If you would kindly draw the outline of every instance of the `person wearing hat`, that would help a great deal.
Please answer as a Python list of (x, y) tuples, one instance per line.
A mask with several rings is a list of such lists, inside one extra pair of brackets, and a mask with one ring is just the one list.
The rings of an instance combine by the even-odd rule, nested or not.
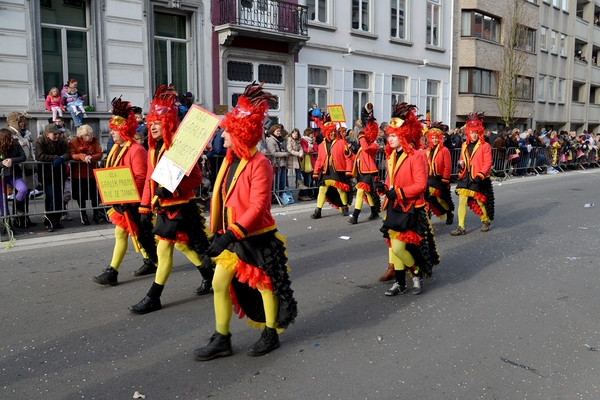
[(422, 279), (431, 276), (433, 267), (439, 263), (439, 256), (437, 252), (433, 230), (429, 221), (425, 192), (427, 188), (428, 170), (426, 154), (421, 149), (422, 125), (416, 114), (416, 106), (402, 102), (394, 107), (390, 126), (386, 129), (387, 143), (385, 150), (389, 173), (384, 184), (377, 185), (378, 193), (386, 195), (383, 207), (386, 212), (381, 230), (388, 245), (389, 267), (393, 266), (395, 281), (391, 288), (385, 292), (386, 296), (402, 295), (408, 292), (406, 285), (406, 271), (412, 278), (413, 283), (412, 294), (420, 294), (422, 289)]
[(67, 175), (65, 162), (71, 159), (70, 151), (65, 140), (61, 138), (59, 128), (54, 124), (47, 124), (44, 129), (44, 134), (39, 137), (35, 143), (35, 157), (38, 162), (43, 162), (42, 169), (42, 183), (44, 187), (45, 199), (45, 212), (44, 225), (49, 232), (53, 232), (56, 228), (60, 229), (64, 227), (60, 223), (63, 207), (63, 195), (64, 181)]
[(216, 235), (206, 254), (217, 264), (213, 280), (215, 320), (215, 332), (206, 345), (193, 351), (197, 360), (204, 361), (231, 355), (233, 351), (231, 343), (230, 322), (233, 310), (241, 316), (247, 316), (255, 328), (263, 329), (260, 339), (248, 349), (247, 354), (254, 357), (266, 354), (280, 346), (278, 333), (294, 322), (297, 314), (297, 305), (289, 279), (285, 243), (285, 238), (279, 234), (271, 212), (271, 191), (274, 177), (271, 163), (256, 147), (262, 136), (262, 122), (268, 110), (268, 100), (273, 98), (271, 94), (263, 91), (262, 86), (252, 82), (239, 98), (237, 104), (222, 120), (224, 145), (227, 149), (226, 157), (218, 172), (211, 202), (210, 231)]
[(353, 166), (353, 175), (357, 177), (356, 192), (356, 196), (354, 210), (348, 223), (356, 224), (363, 205), (363, 197), (366, 198), (371, 209), (371, 213), (367, 219), (372, 220), (377, 219), (381, 210), (381, 204), (379, 196), (375, 194), (374, 183), (377, 178), (378, 170), (375, 159), (378, 149), (378, 145), (374, 143), (379, 131), (377, 123), (374, 118), (370, 118), (366, 126), (360, 133), (358, 137), (359, 148)]
[(205, 220), (203, 214), (195, 200), (195, 191), (202, 183), (202, 176), (198, 163), (195, 164), (189, 175), (185, 175), (173, 193), (155, 181), (151, 177), (157, 165), (164, 154), (170, 147), (179, 124), (175, 103), (176, 93), (165, 84), (157, 88), (146, 119), (149, 131), (148, 144), (149, 148), (148, 169), (140, 209), (143, 223), (149, 225), (153, 215), (156, 214), (156, 221), (153, 232), (158, 240), (157, 248), (158, 264), (154, 281), (146, 296), (138, 303), (128, 308), (134, 314), (144, 314), (162, 309), (160, 298), (173, 267), (173, 255), (174, 249), (180, 250), (199, 271), (202, 277), (201, 286), (195, 290), (195, 295), (204, 295), (210, 292), (213, 273), (211, 264), (202, 265), (202, 257), (209, 245), (205, 229)]
[(482, 223), (481, 233), (489, 231), (491, 222), (494, 218), (494, 196), (492, 183), (490, 177), (490, 172), (492, 165), (491, 147), (483, 138), (483, 121), (484, 115), (481, 111), (468, 114), (465, 127), (466, 141), (462, 146), (459, 162), (459, 171), (457, 185), (455, 192), (459, 197), (458, 213), (458, 227), (450, 233), (454, 236), (466, 235), (465, 220), (468, 206), (475, 214), (479, 216)]
[(317, 207), (310, 218), (317, 219), (321, 218), (321, 211), (326, 199), (335, 209), (341, 209), (343, 217), (349, 215), (348, 205), (351, 201), (351, 188), (348, 182), (348, 176), (351, 175), (353, 154), (349, 148), (344, 138), (335, 123), (329, 122), (323, 125), (321, 129), (324, 139), (318, 146), (318, 154), (313, 173), (313, 178), (317, 183), (319, 190), (317, 200)]
[[(114, 286), (118, 284), (118, 272), (123, 259), (127, 251), (129, 235), (139, 243), (143, 259), (143, 265), (133, 273), (134, 277), (155, 273), (157, 261), (157, 252), (151, 225), (141, 223), (141, 217), (139, 211), (140, 202), (134, 203), (115, 204), (107, 213), (110, 221), (115, 225), (115, 243), (112, 258), (108, 267), (104, 269), (101, 275), (91, 278), (96, 284)], [(142, 193), (146, 181), (147, 163), (147, 151), (132, 138), (135, 134), (137, 123), (133, 110), (129, 102), (123, 101), (119, 98), (112, 98), (112, 117), (109, 122), (110, 133), (114, 143), (107, 156), (106, 163), (106, 168), (121, 167), (130, 167), (138, 193)]]
[(452, 166), (450, 152), (442, 143), (444, 126), (439, 122), (435, 122), (427, 131), (426, 135), (428, 146), (426, 152), (429, 170), (428, 181), (428, 194), (427, 198), (430, 209), (435, 216), (446, 220), (446, 225), (452, 225), (454, 218), (454, 204), (452, 200), (450, 189), (450, 178)]

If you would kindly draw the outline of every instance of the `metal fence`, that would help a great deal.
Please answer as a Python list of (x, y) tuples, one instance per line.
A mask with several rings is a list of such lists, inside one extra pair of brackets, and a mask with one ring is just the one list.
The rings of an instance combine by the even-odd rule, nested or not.
[[(81, 210), (104, 210), (108, 208), (102, 204), (95, 182), (92, 165), (80, 162), (67, 162), (67, 168), (52, 168), (52, 163), (32, 162), (23, 162), (14, 167), (23, 170), (22, 178), (28, 189), (24, 200), (20, 202), (16, 186), (16, 176), (6, 177), (2, 168), (1, 180), (0, 213), (2, 217), (17, 217), (42, 215), (53, 212), (62, 213), (72, 211), (77, 212), (77, 219)], [(561, 151), (551, 148), (533, 148), (528, 151), (522, 151), (516, 148), (507, 148), (506, 150), (492, 149), (493, 162), (491, 176), (497, 179), (507, 179), (513, 176), (540, 174), (550, 171), (554, 173), (600, 166), (600, 154), (597, 148), (586, 151), (576, 149)], [(272, 204), (285, 205), (298, 201), (298, 197), (305, 199), (316, 199), (318, 192), (316, 181), (312, 177), (312, 173), (303, 173), (287, 168), (287, 157), (275, 157), (267, 155), (274, 166), (273, 173)], [(200, 159), (203, 175), (203, 185), (197, 189), (198, 201), (204, 205), (208, 202), (216, 174), (223, 161), (223, 156), (217, 156), (207, 160)], [(385, 180), (387, 173), (387, 165), (382, 149), (376, 156), (380, 180)], [(451, 150), (452, 178), (457, 178), (460, 149)], [(102, 161), (93, 166), (100, 168), (104, 166)], [(307, 189), (302, 189), (303, 184)], [(52, 205), (51, 211), (48, 204)]]

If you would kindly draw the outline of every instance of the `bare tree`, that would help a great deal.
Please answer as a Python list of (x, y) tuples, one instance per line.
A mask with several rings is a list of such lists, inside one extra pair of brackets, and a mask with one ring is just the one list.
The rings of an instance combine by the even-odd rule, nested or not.
[(535, 32), (526, 25), (538, 20), (537, 15), (529, 8), (529, 4), (521, 0), (506, 0), (506, 6), (503, 21), (503, 29), (504, 43), (498, 64), (499, 68), (495, 73), (498, 90), (497, 103), (500, 119), (508, 126), (512, 126), (519, 118), (518, 114), (524, 99), (530, 100), (529, 95), (533, 92), (532, 82), (528, 79), (526, 74), (531, 68), (531, 52), (535, 52)]

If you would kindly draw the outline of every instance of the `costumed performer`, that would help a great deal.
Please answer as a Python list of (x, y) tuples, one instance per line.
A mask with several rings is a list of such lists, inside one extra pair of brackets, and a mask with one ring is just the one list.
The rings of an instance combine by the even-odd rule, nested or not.
[(405, 270), (411, 275), (413, 282), (412, 294), (419, 294), (422, 289), (422, 279), (431, 276), (433, 266), (439, 264), (439, 256), (437, 252), (434, 235), (429, 219), (424, 195), (427, 188), (428, 167), (425, 153), (421, 148), (421, 138), (422, 126), (416, 115), (416, 106), (405, 103), (394, 106), (390, 126), (386, 129), (387, 141), (385, 151), (387, 158), (388, 176), (385, 184), (378, 184), (378, 192), (387, 195), (383, 205), (386, 213), (381, 230), (388, 244), (388, 253), (389, 257), (388, 272), (392, 267), (395, 277), (395, 281), (392, 287), (384, 293), (389, 297), (407, 293)]
[(466, 234), (465, 225), (465, 220), (468, 206), (475, 214), (479, 216), (482, 223), (481, 233), (489, 231), (491, 222), (494, 218), (494, 196), (493, 187), (490, 177), (490, 172), (492, 165), (491, 147), (484, 139), (483, 133), (484, 129), (483, 125), (484, 113), (479, 111), (468, 114), (465, 129), (466, 140), (462, 147), (458, 165), (459, 169), (457, 186), (455, 192), (459, 196), (458, 213), (458, 226), (450, 235), (456, 236)]
[(450, 152), (443, 144), (444, 131), (447, 127), (439, 122), (435, 122), (428, 129), (426, 135), (428, 146), (426, 152), (429, 170), (428, 183), (428, 196), (426, 196), (430, 210), (433, 214), (441, 219), (446, 219), (446, 225), (452, 225), (454, 218), (454, 204), (452, 200), (450, 189), (450, 178), (452, 166)]
[(216, 331), (205, 346), (194, 351), (197, 360), (204, 361), (232, 354), (230, 322), (234, 310), (240, 317), (247, 316), (255, 328), (263, 329), (260, 339), (248, 349), (247, 354), (254, 357), (264, 355), (280, 346), (278, 333), (293, 323), (297, 314), (297, 305), (289, 279), (284, 237), (279, 234), (271, 212), (271, 194), (273, 179), (273, 171), (270, 161), (255, 148), (262, 136), (262, 124), (268, 109), (268, 101), (273, 96), (253, 81), (238, 99), (238, 104), (222, 119), (224, 145), (227, 149), (226, 157), (218, 172), (211, 201), (210, 230), (217, 235), (206, 253), (217, 263), (213, 282)]
[[(115, 204), (107, 213), (110, 221), (115, 225), (115, 243), (112, 259), (108, 267), (98, 276), (91, 278), (96, 284), (115, 286), (118, 282), (118, 271), (128, 248), (128, 237), (131, 236), (133, 240), (138, 242), (143, 258), (143, 265), (133, 273), (134, 277), (155, 273), (157, 261), (156, 245), (152, 232), (152, 226), (142, 224), (139, 212), (140, 202), (134, 203)], [(133, 139), (136, 132), (137, 123), (130, 103), (115, 97), (112, 101), (112, 117), (109, 122), (110, 134), (115, 144), (111, 148), (106, 160), (106, 168), (130, 166), (138, 193), (142, 193), (146, 179), (147, 165), (147, 151)]]
[(352, 165), (351, 163), (353, 154), (349, 148), (343, 136), (338, 129), (336, 123), (330, 122), (326, 122), (321, 128), (324, 140), (318, 145), (318, 156), (314, 167), (313, 178), (317, 183), (319, 190), (317, 198), (317, 207), (310, 218), (317, 219), (321, 218), (321, 211), (326, 199), (335, 209), (341, 209), (343, 217), (349, 215), (348, 205), (352, 200), (352, 194), (350, 185), (347, 180), (351, 174)]
[(162, 308), (160, 298), (173, 266), (173, 255), (174, 249), (181, 251), (198, 269), (202, 277), (202, 285), (194, 291), (198, 296), (210, 293), (213, 272), (210, 264), (202, 265), (202, 258), (209, 244), (203, 214), (195, 200), (194, 190), (202, 184), (202, 176), (198, 163), (195, 164), (189, 175), (184, 176), (176, 189), (172, 192), (161, 186), (151, 178), (155, 168), (165, 151), (169, 149), (178, 126), (177, 109), (175, 102), (177, 94), (165, 84), (156, 89), (146, 121), (149, 130), (148, 143), (149, 148), (148, 167), (140, 211), (143, 223), (150, 224), (154, 212), (157, 216), (153, 232), (157, 239), (158, 266), (153, 284), (145, 297), (138, 303), (128, 308), (134, 314), (145, 314)]
[(363, 197), (366, 198), (371, 210), (371, 213), (368, 218), (370, 221), (378, 218), (381, 211), (381, 202), (379, 197), (375, 192), (374, 183), (379, 181), (377, 164), (375, 162), (375, 157), (378, 151), (378, 146), (375, 142), (379, 131), (378, 125), (374, 117), (371, 117), (364, 128), (358, 136), (359, 148), (353, 166), (353, 176), (357, 177), (356, 192), (356, 196), (354, 210), (348, 223), (356, 224), (363, 205)]

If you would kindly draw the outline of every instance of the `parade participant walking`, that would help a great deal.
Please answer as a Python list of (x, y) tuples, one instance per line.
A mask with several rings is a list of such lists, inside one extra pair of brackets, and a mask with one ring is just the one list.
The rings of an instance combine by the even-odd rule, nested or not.
[(150, 134), (148, 138), (149, 153), (148, 168), (140, 209), (144, 223), (148, 224), (156, 212), (156, 222), (153, 232), (158, 239), (157, 251), (158, 263), (155, 279), (147, 295), (138, 303), (128, 308), (134, 314), (145, 314), (162, 308), (160, 297), (173, 267), (173, 252), (175, 248), (180, 251), (196, 266), (203, 278), (201, 286), (195, 290), (195, 295), (209, 294), (213, 272), (209, 264), (202, 268), (202, 257), (209, 245), (205, 230), (205, 219), (195, 200), (194, 190), (202, 184), (202, 176), (197, 162), (188, 176), (184, 176), (176, 189), (172, 192), (161, 186), (151, 178), (155, 168), (165, 151), (169, 149), (178, 125), (176, 101), (177, 94), (165, 84), (157, 88), (146, 119)]
[(455, 192), (459, 197), (458, 212), (458, 227), (450, 233), (454, 236), (466, 234), (465, 225), (467, 206), (481, 219), (482, 223), (481, 233), (489, 231), (491, 222), (494, 218), (494, 196), (492, 183), (490, 177), (490, 172), (492, 164), (491, 146), (485, 142), (483, 135), (483, 121), (484, 115), (481, 111), (468, 114), (465, 127), (466, 141), (462, 146), (459, 164), (459, 170), (457, 186)]
[(426, 151), (429, 170), (428, 183), (428, 194), (427, 198), (429, 207), (433, 214), (441, 219), (446, 219), (446, 225), (452, 225), (454, 218), (454, 204), (451, 197), (450, 186), (450, 178), (452, 166), (450, 152), (443, 144), (443, 133), (445, 126), (436, 121), (428, 130), (426, 135), (429, 148)]
[(378, 125), (373, 117), (367, 123), (366, 127), (358, 134), (359, 149), (357, 153), (353, 167), (353, 175), (357, 177), (356, 192), (356, 196), (354, 210), (348, 223), (356, 224), (363, 205), (363, 195), (366, 199), (371, 209), (371, 213), (367, 219), (372, 220), (377, 219), (381, 210), (381, 204), (379, 196), (375, 193), (374, 184), (378, 173), (378, 169), (375, 163), (375, 157), (378, 150), (378, 146), (375, 142), (379, 131)]
[(247, 315), (256, 328), (264, 329), (259, 340), (246, 351), (249, 356), (261, 356), (281, 346), (277, 334), (295, 320), (297, 313), (297, 305), (288, 275), (287, 257), (285, 251), (285, 238), (279, 234), (270, 210), (273, 172), (270, 162), (256, 147), (262, 136), (262, 122), (268, 109), (268, 100), (272, 98), (271, 94), (263, 91), (261, 86), (253, 82), (238, 99), (237, 105), (222, 120), (224, 145), (227, 149), (227, 154), (216, 179), (211, 205), (210, 229), (216, 236), (207, 253), (217, 263), (213, 282), (216, 331), (205, 346), (194, 351), (197, 360), (204, 361), (233, 354), (229, 326), (233, 308), (241, 316)]
[(349, 184), (347, 175), (351, 175), (351, 166), (350, 162), (353, 155), (348, 147), (344, 138), (338, 131), (335, 123), (330, 122), (322, 126), (321, 130), (325, 139), (318, 147), (318, 154), (313, 173), (313, 178), (317, 183), (319, 190), (317, 200), (317, 207), (310, 218), (317, 219), (321, 218), (321, 211), (326, 199), (335, 208), (341, 208), (343, 217), (349, 215), (348, 205), (351, 200), (351, 188)]
[[(140, 250), (144, 259), (143, 265), (137, 270), (132, 273), (135, 277), (154, 273), (156, 269), (157, 258), (155, 241), (151, 231), (152, 226), (142, 224), (139, 212), (139, 202), (133, 203), (116, 204), (108, 211), (109, 221), (115, 225), (115, 244), (111, 261), (108, 267), (98, 276), (91, 278), (96, 284), (115, 286), (118, 282), (118, 270), (127, 251), (129, 235), (140, 244)], [(147, 165), (147, 152), (142, 146), (135, 142), (133, 138), (136, 132), (137, 123), (130, 103), (115, 97), (112, 101), (112, 110), (113, 116), (109, 122), (110, 133), (115, 143), (110, 150), (106, 160), (106, 167), (130, 167), (138, 193), (142, 193), (146, 179)]]
[(422, 289), (422, 279), (431, 275), (433, 266), (439, 264), (439, 256), (437, 252), (433, 230), (429, 221), (424, 194), (427, 187), (427, 161), (425, 153), (420, 149), (422, 126), (416, 115), (416, 106), (405, 103), (401, 103), (394, 108), (390, 125), (386, 130), (387, 136), (386, 154), (389, 173), (385, 185), (378, 185), (379, 191), (387, 195), (384, 204), (386, 214), (381, 230), (389, 246), (389, 267), (394, 269), (395, 281), (392, 287), (384, 293), (388, 296), (402, 295), (407, 292), (405, 270), (411, 275), (413, 282), (412, 294), (419, 294)]

